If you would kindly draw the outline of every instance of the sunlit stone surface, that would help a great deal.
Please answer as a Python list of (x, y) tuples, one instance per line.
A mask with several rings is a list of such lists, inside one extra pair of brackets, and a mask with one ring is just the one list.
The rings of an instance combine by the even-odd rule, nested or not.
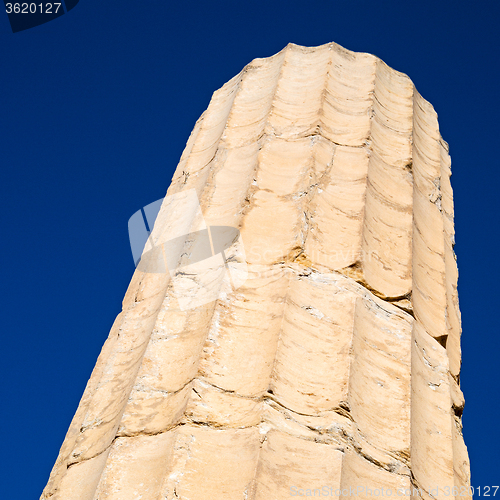
[[(214, 94), (209, 106), (195, 125), (168, 191), (169, 196), (195, 189), (205, 225), (238, 228), (244, 248), (246, 280), (238, 286), (227, 277), (219, 283), (206, 273), (149, 273), (137, 269), (66, 437), (42, 499), (81, 500), (273, 500), (313, 494), (376, 496), (375, 490), (410, 495), (410, 488), (420, 488), (422, 498), (468, 498), (469, 462), (461, 431), (463, 397), (458, 384), (461, 355), (450, 163), (447, 144), (441, 137), (434, 108), (418, 94), (410, 79), (369, 54), (349, 52), (334, 43), (314, 48), (290, 45), (271, 58), (256, 59)], [(181, 308), (175, 291), (186, 284), (221, 287), (218, 300)], [(152, 235), (179, 234), (178, 223), (197, 231), (199, 221), (168, 217), (164, 202)], [(186, 239), (183, 257), (188, 259), (194, 244)], [(233, 247), (235, 266), (240, 251)]]

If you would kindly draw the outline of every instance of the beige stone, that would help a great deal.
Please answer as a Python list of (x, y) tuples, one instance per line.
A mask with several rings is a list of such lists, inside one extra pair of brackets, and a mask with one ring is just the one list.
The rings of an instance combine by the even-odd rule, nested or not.
[[(146, 249), (176, 237), (179, 267), (200, 249), (197, 240), (183, 235), (215, 226), (238, 228), (242, 237), (227, 249), (226, 264), (214, 257), (208, 270), (195, 263), (184, 273), (135, 271), (118, 316), (95, 367), (41, 499), (46, 500), (237, 500), (269, 500), (301, 495), (388, 496), (411, 496), (418, 487), (423, 498), (443, 496), (455, 486), (462, 494), (470, 484), (469, 462), (460, 424), (464, 398), (459, 386), (461, 325), (458, 305), (450, 158), (433, 107), (419, 95), (410, 79), (371, 55), (351, 52), (333, 43), (314, 48), (290, 45), (271, 58), (254, 60), (217, 92), (196, 124), (180, 160)], [(175, 210), (172, 198), (198, 199), (201, 206)], [(186, 289), (208, 293), (190, 302), (178, 297)], [(216, 276), (225, 264), (232, 267), (222, 280)], [(218, 300), (205, 299), (215, 292)]]

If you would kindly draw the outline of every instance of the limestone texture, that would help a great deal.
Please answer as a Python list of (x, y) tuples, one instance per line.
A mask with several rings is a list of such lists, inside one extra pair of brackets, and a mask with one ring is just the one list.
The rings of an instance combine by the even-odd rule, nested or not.
[[(215, 93), (191, 134), (169, 188), (168, 196), (195, 189), (206, 224), (239, 228), (245, 251), (247, 278), (238, 289), (223, 281), (218, 299), (187, 310), (179, 309), (173, 287), (176, 280), (204, 280), (203, 276), (135, 271), (117, 318), (104, 345), (41, 498), (45, 500), (281, 500), (321, 489), (322, 495), (372, 497), (375, 489), (391, 490), (393, 496), (410, 496), (417, 487), (422, 498), (469, 498), (470, 472), (460, 419), (465, 401), (459, 386), (461, 321), (458, 303), (450, 161), (447, 143), (441, 137), (435, 110), (416, 90), (411, 80), (372, 55), (351, 52), (333, 43), (313, 48), (290, 45), (272, 57), (255, 60)], [(166, 217), (164, 202), (152, 234), (176, 233), (176, 219)], [(183, 254), (189, 256), (192, 241), (186, 240)]]

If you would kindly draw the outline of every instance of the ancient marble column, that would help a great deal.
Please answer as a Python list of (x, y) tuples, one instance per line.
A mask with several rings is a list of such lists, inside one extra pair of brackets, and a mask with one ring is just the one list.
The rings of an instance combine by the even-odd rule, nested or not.
[[(42, 499), (63, 500), (271, 500), (310, 495), (360, 497), (410, 495), (419, 487), (422, 498), (469, 497), (470, 472), (460, 421), (464, 400), (459, 385), (461, 354), (450, 162), (447, 143), (441, 138), (435, 109), (417, 91), (409, 78), (370, 54), (350, 52), (333, 43), (313, 48), (290, 45), (272, 57), (254, 60), (213, 95), (209, 105), (195, 125), (167, 193), (145, 252), (177, 245), (176, 260), (168, 257), (166, 270), (138, 266), (65, 439)], [(237, 236), (218, 249), (212, 228), (233, 228)], [(210, 236), (211, 253), (201, 244)]]

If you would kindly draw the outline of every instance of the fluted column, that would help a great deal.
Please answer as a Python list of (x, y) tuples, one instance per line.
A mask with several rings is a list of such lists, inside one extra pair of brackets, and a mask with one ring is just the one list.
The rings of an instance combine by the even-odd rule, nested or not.
[[(179, 270), (200, 247), (194, 235), (216, 225), (237, 228), (241, 237), (227, 251), (225, 263), (246, 278), (236, 282), (228, 273), (220, 282), (204, 271), (154, 273), (137, 267), (115, 323), (101, 353), (64, 442), (42, 499), (65, 500), (237, 500), (287, 499), (309, 489), (335, 494), (355, 490), (360, 497), (374, 496), (368, 490), (383, 489), (410, 495), (412, 488), (420, 488), (425, 499), (455, 491), (466, 499), (470, 482), (468, 459), (461, 431), (463, 397), (459, 387), (461, 327), (458, 306), (450, 162), (447, 144), (441, 139), (435, 109), (419, 95), (410, 79), (371, 55), (351, 52), (333, 43), (314, 48), (290, 45), (271, 58), (254, 60), (216, 93), (196, 124), (183, 153), (152, 232), (150, 244), (177, 239)], [(177, 295), (191, 286), (219, 291), (216, 299), (185, 308)], [(170, 200), (194, 197), (199, 203), (199, 211), (173, 209)]]

